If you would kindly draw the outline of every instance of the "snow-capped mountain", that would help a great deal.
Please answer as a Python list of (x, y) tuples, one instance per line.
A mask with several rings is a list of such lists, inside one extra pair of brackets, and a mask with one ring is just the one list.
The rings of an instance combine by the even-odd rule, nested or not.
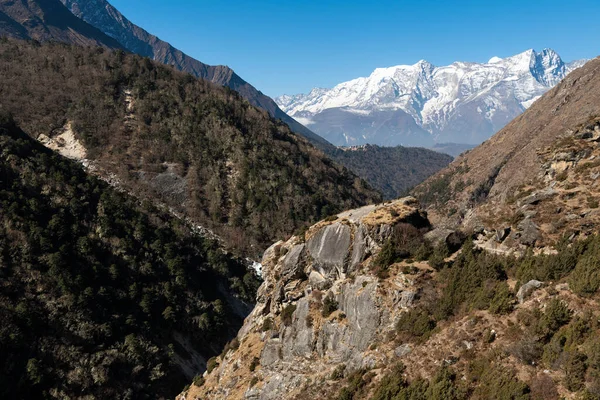
[(358, 78), (338, 85), (331, 89), (315, 88), (308, 94), (281, 96), (275, 100), (284, 111), (331, 142), (338, 145), (354, 145), (368, 143), (384, 145), (409, 145), (430, 146), (435, 142), (449, 142), (477, 144), (488, 138), (531, 105), (539, 97), (559, 82), (572, 70), (584, 64), (586, 60), (579, 60), (566, 65), (555, 51), (548, 49), (538, 52), (531, 49), (511, 57), (505, 58), (494, 57), (485, 63), (456, 62), (448, 66), (436, 67), (423, 59), (415, 64), (376, 69), (369, 77)]

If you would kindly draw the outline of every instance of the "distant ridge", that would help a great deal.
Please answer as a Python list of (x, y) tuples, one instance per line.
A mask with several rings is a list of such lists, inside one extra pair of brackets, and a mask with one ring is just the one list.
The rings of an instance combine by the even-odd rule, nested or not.
[(101, 31), (75, 16), (57, 0), (40, 0), (36, 1), (20, 0), (0, 0), (0, 36), (7, 36), (22, 39), (36, 40), (42, 42), (52, 40), (87, 46), (100, 46), (113, 49), (119, 49), (124, 48), (118, 41), (108, 36)]

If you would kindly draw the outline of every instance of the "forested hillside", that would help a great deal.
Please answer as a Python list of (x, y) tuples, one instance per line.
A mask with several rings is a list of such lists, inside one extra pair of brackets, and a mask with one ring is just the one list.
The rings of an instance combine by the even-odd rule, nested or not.
[(395, 199), (407, 194), (409, 190), (448, 165), (452, 160), (452, 156), (423, 148), (405, 147), (401, 146), (391, 147), (384, 147), (373, 145), (366, 145), (346, 149), (338, 148), (334, 151), (328, 151), (329, 156), (355, 173), (377, 189), (381, 191), (386, 199)]
[(197, 373), (204, 369), (206, 359), (217, 353), (239, 328), (255, 297), (257, 281), (243, 263), (222, 251), (215, 242), (196, 235), (182, 222), (144, 202), (117, 191), (98, 179), (88, 175), (74, 162), (52, 153), (23, 133), (10, 118), (2, 113), (0, 126), (0, 399), (80, 398), (171, 398)]
[(40, 45), (5, 39), (0, 45), (0, 68), (3, 78), (0, 82), (0, 105), (4, 110), (12, 112), (25, 131), (35, 137), (41, 133), (53, 138), (70, 126), (87, 151), (87, 157), (95, 167), (141, 197), (158, 199), (203, 225), (213, 229), (233, 246), (257, 255), (270, 243), (293, 232), (309, 223), (347, 208), (380, 200), (380, 195), (346, 169), (336, 164), (302, 138), (292, 133), (287, 126), (270, 118), (267, 113), (252, 106), (233, 91), (193, 77), (136, 55), (52, 43)]

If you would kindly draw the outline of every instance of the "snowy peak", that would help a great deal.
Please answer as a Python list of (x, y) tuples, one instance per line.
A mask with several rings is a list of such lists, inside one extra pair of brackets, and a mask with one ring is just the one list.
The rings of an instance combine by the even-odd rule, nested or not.
[(566, 68), (565, 64), (557, 53), (551, 49), (544, 49), (542, 52), (533, 54), (531, 66), (530, 70), (533, 76), (541, 83), (549, 87), (552, 87), (560, 82), (566, 74)]
[[(361, 120), (361, 134), (357, 138), (349, 120), (356, 124), (355, 118), (348, 115), (368, 115), (377, 113), (379, 119), (383, 112), (401, 111), (409, 115), (420, 129), (429, 132), (432, 139), (441, 142), (451, 141), (476, 144), (486, 139), (527, 108), (544, 93), (563, 79), (565, 75), (573, 69), (582, 65), (582, 60), (566, 64), (553, 49), (545, 49), (539, 52), (529, 49), (519, 54), (504, 58), (494, 56), (487, 63), (457, 62), (450, 65), (437, 67), (423, 59), (412, 65), (401, 65), (376, 69), (368, 76), (341, 83), (330, 89), (313, 89), (309, 94), (285, 95), (275, 99), (282, 109), (293, 117), (299, 118), (312, 129), (337, 145), (373, 143), (377, 144), (404, 143), (406, 121), (401, 123), (397, 120), (375, 121)], [(383, 125), (388, 126), (385, 134), (380, 130)], [(373, 125), (374, 132), (369, 130), (368, 125)], [(396, 112), (393, 118), (399, 118)]]

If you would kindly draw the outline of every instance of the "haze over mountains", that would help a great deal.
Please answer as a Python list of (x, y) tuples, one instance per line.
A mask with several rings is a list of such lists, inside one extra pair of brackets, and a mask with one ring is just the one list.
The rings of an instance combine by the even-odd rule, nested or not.
[(338, 85), (331, 89), (314, 88), (309, 94), (285, 95), (275, 99), (283, 110), (331, 142), (337, 145), (354, 145), (368, 143), (388, 146), (401, 145), (432, 147), (435, 143), (453, 143), (480, 144), (526, 109), (539, 97), (559, 82), (572, 70), (584, 64), (584, 59), (565, 64), (556, 52), (549, 48), (539, 52), (531, 50), (503, 59), (494, 57), (485, 63), (456, 62), (447, 66), (437, 67), (423, 60), (415, 64), (376, 69), (369, 77), (355, 79)]

